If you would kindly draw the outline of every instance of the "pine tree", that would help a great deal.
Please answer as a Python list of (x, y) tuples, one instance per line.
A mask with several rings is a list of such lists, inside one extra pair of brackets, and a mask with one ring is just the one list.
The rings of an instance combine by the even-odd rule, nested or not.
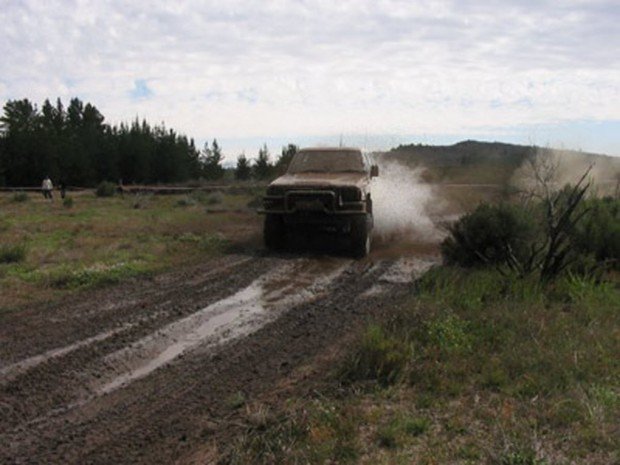
[[(10, 186), (37, 186), (45, 176), (49, 175), (55, 183), (60, 180), (73, 185), (92, 186), (104, 180), (115, 181), (122, 179), (126, 182), (177, 182), (200, 176), (202, 169), (200, 154), (196, 149), (193, 141), (168, 129), (164, 125), (151, 127), (146, 121), (135, 120), (130, 124), (122, 123), (118, 126), (110, 126), (104, 122), (104, 117), (94, 105), (72, 98), (66, 109), (59, 98), (53, 106), (47, 99), (39, 111), (36, 105), (26, 99), (9, 101), (4, 105), (0, 121), (0, 183)], [(221, 165), (222, 154), (218, 144), (214, 141), (210, 159), (218, 178), (224, 171)]]
[(248, 160), (244, 154), (240, 154), (237, 159), (237, 163), (235, 171), (235, 179), (240, 180), (246, 180), (250, 178), (251, 174), (251, 168)]
[(275, 165), (275, 169), (278, 175), (284, 174), (288, 168), (288, 166), (295, 154), (299, 151), (299, 147), (297, 145), (289, 143), (288, 145), (282, 148), (281, 154), (277, 161)]
[(205, 143), (204, 152), (204, 175), (207, 180), (217, 180), (222, 178), (224, 174), (224, 169), (221, 164), (223, 159), (223, 156), (221, 150), (215, 138), (210, 149), (208, 143)]
[(265, 143), (259, 151), (258, 157), (253, 167), (254, 178), (262, 180), (270, 178), (273, 174), (273, 166), (270, 161), (270, 157), (268, 149)]

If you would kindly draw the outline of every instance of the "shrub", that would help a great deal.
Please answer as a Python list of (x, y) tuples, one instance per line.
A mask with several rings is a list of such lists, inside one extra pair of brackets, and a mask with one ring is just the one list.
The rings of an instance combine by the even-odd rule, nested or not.
[(12, 199), (13, 202), (22, 203), (20, 202), (25, 202), (29, 200), (29, 197), (27, 193), (25, 192), (17, 192), (13, 194)]
[(191, 194), (191, 198), (196, 202), (201, 203), (205, 203), (207, 198), (207, 194), (202, 190), (193, 190)]
[(224, 201), (224, 196), (221, 192), (217, 191), (209, 195), (206, 200), (206, 204), (209, 205), (215, 205), (220, 204)]
[(26, 247), (23, 245), (0, 245), (0, 263), (16, 263), (20, 262), (24, 260), (26, 255)]
[(493, 266), (507, 276), (509, 272), (518, 276), (537, 275), (541, 283), (546, 285), (568, 271), (588, 275), (597, 270), (601, 262), (617, 263), (617, 258), (620, 253), (620, 204), (611, 200), (583, 200), (588, 185), (582, 186), (578, 184), (574, 186), (569, 185), (539, 201), (518, 205), (481, 205), (473, 212), (463, 217), (449, 228), (450, 235), (442, 242), (442, 254), (447, 264), (469, 267), (485, 265)]
[(196, 204), (196, 200), (193, 198), (189, 196), (185, 196), (177, 200), (176, 205), (176, 206), (181, 207), (183, 207), (192, 206)]
[(145, 194), (138, 194), (135, 199), (132, 205), (134, 209), (147, 209), (153, 196), (153, 194), (149, 193)]
[(536, 239), (540, 232), (536, 225), (536, 221), (532, 212), (522, 207), (505, 204), (494, 205), (482, 204), (471, 213), (464, 216), (449, 228), (450, 235), (443, 242), (441, 248), (443, 257), (447, 263), (468, 267), (491, 264), (496, 265), (508, 262), (513, 255), (517, 260), (526, 260), (529, 252), (529, 247)]
[(114, 183), (108, 182), (103, 180), (97, 187), (95, 192), (97, 197), (112, 197), (116, 193), (117, 187)]
[(70, 209), (73, 207), (74, 203), (73, 198), (68, 197), (64, 199), (63, 200), (63, 206), (68, 209)]
[(597, 261), (602, 262), (609, 261), (616, 269), (620, 269), (620, 199), (615, 199), (608, 197), (602, 199), (594, 198), (590, 199), (585, 202), (585, 208), (589, 209), (588, 214), (584, 217), (583, 221), (578, 224), (573, 234), (574, 242), (577, 249), (584, 253), (592, 254)]

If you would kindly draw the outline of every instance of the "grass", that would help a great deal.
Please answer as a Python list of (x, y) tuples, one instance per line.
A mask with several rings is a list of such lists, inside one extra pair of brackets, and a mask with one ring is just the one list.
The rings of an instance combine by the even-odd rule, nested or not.
[(291, 404), (276, 417), (261, 405), (247, 407), (245, 414), (250, 426), (229, 448), (222, 462), (230, 464), (269, 463), (287, 464), (310, 463), (337, 463), (341, 464), (356, 463), (361, 451), (361, 446), (356, 435), (357, 424), (361, 419), (359, 412), (354, 406), (329, 402), (317, 398), (307, 403)]
[(0, 264), (6, 264), (17, 263), (21, 262), (25, 259), (26, 255), (26, 247), (23, 245), (10, 245), (4, 244), (0, 246)]
[(0, 195), (0, 290), (2, 296), (0, 307), (11, 308), (32, 302), (54, 298), (75, 290), (122, 282), (130, 278), (155, 273), (177, 266), (199, 262), (225, 253), (234, 245), (247, 240), (257, 234), (260, 218), (250, 209), (241, 207), (253, 197), (248, 194), (221, 194), (218, 213), (208, 213), (202, 204), (195, 202), (179, 208), (179, 204), (186, 196), (127, 196), (97, 197), (91, 192), (75, 193), (63, 202), (56, 198), (52, 203), (36, 195), (27, 202), (15, 202), (12, 194)]
[(17, 192), (12, 195), (12, 201), (18, 203), (26, 202), (30, 199), (29, 198), (28, 194), (25, 192)]
[[(433, 269), (419, 282), (415, 294), (399, 308), (387, 310), (383, 318), (370, 324), (353, 348), (343, 356), (331, 383), (317, 399), (302, 401), (262, 429), (249, 431), (228, 456), (248, 459), (247, 463), (391, 463), (424, 464), (445, 463), (517, 465), (542, 465), (578, 463), (599, 464), (617, 463), (620, 458), (619, 426), (620, 410), (620, 311), (620, 288), (617, 281), (600, 281), (568, 275), (547, 289), (534, 282), (505, 278), (492, 271), (466, 271), (446, 267)], [(326, 428), (313, 412), (317, 408), (327, 410), (339, 427)], [(334, 444), (346, 444), (350, 459), (338, 459)], [(315, 443), (313, 437), (323, 438)]]

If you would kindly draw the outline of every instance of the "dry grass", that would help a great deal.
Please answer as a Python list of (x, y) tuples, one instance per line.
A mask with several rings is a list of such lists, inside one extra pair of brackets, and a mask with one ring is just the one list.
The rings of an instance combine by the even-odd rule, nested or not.
[(0, 196), (0, 242), (3, 251), (25, 250), (19, 260), (5, 260), (0, 265), (0, 308), (12, 307), (39, 300), (53, 298), (75, 289), (121, 281), (127, 278), (201, 260), (225, 252), (231, 246), (250, 239), (257, 234), (260, 219), (252, 210), (245, 207), (253, 197), (249, 195), (223, 195), (219, 200), (220, 212), (208, 213), (204, 204), (200, 200), (187, 205), (178, 201), (184, 196), (134, 196), (98, 198), (92, 193), (69, 194), (74, 203), (70, 209), (65, 207), (58, 197), (52, 203), (36, 195), (30, 195), (28, 202), (15, 202), (12, 195), (8, 193)]

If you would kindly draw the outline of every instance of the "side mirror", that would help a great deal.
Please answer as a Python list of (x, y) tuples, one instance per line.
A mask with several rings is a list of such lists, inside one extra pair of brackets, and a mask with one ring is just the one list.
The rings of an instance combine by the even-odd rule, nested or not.
[(370, 174), (371, 178), (374, 177), (378, 177), (379, 175), (379, 169), (378, 165), (372, 165), (371, 167)]

